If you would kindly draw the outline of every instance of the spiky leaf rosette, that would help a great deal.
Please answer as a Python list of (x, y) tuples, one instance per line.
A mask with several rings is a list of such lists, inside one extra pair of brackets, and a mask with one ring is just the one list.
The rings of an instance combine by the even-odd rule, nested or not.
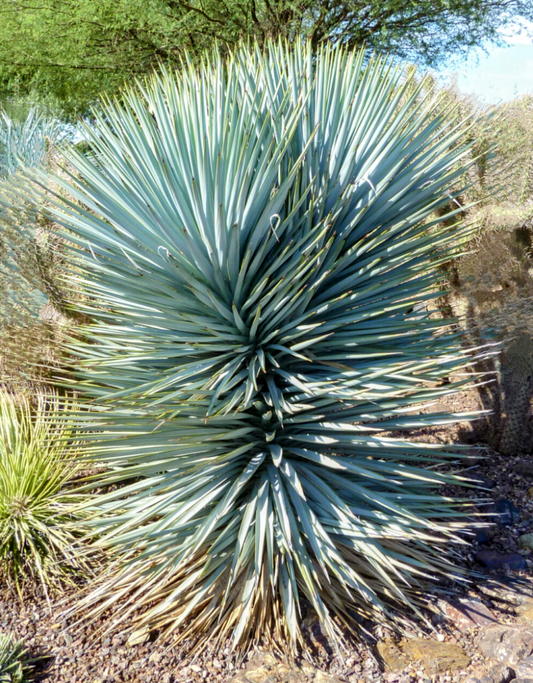
[(5, 634), (0, 634), (0, 683), (21, 683), (25, 680), (24, 671), (24, 665), (26, 658), (27, 652), (21, 643), (15, 641), (9, 636)]
[(88, 570), (88, 561), (79, 544), (82, 528), (80, 519), (88, 514), (78, 509), (84, 498), (72, 490), (73, 480), (81, 473), (81, 449), (70, 418), (70, 409), (76, 414), (75, 406), (53, 394), (38, 394), (35, 401), (31, 401), (23, 394), (15, 395), (0, 389), (0, 577), (15, 586), (21, 596), (28, 583), (39, 582), (47, 594), (49, 588), (58, 590), (74, 571)]
[(416, 406), (457, 388), (441, 381), (469, 362), (456, 336), (418, 304), (435, 297), (439, 262), (449, 257), (459, 232), (432, 219), (459, 179), (467, 150), (460, 135), (387, 60), (325, 46), (314, 56), (306, 45), (271, 44), (265, 52), (244, 48), (224, 62), (215, 55), (198, 70), (186, 64), (180, 76), (168, 73), (125, 93), (123, 103), (109, 102), (85, 131), (93, 152), (91, 158), (66, 152), (76, 173), (65, 187), (73, 202), (58, 203), (54, 216), (79, 242), (75, 257), (83, 275), (72, 279), (88, 295), (82, 311), (94, 320), (70, 346), (80, 388), (101, 403), (98, 423), (85, 422), (95, 458), (109, 467), (94, 483), (115, 486), (95, 501), (94, 529), (117, 559), (102, 584), (81, 604), (100, 612), (122, 601), (115, 625), (140, 610), (142, 623), (203, 641), (231, 636), (238, 646), (269, 635), (298, 644), (300, 599), (306, 597), (333, 639), (354, 616), (388, 617), (391, 607), (421, 604), (426, 578), (461, 576), (445, 554), (459, 527), (457, 507), (435, 490), (443, 483), (461, 481), (436, 467), (458, 454), (445, 448), (386, 436), (389, 432), (454, 421), (449, 415), (416, 415)]

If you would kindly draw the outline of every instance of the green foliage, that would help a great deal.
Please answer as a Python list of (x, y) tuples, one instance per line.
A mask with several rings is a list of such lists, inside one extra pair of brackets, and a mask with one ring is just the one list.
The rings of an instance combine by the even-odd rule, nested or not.
[(68, 487), (79, 473), (82, 466), (77, 459), (79, 453), (68, 412), (73, 407), (53, 395), (37, 397), (35, 406), (24, 396), (15, 396), (2, 392), (0, 396), (0, 565), (3, 576), (14, 583), (20, 592), (26, 579), (38, 579), (45, 589), (56, 586), (71, 570), (85, 568), (86, 562), (76, 540), (80, 530), (80, 513), (72, 510), (82, 499)]
[(309, 39), (314, 46), (326, 40), (340, 41), (350, 46), (368, 45), (378, 50), (386, 50), (402, 57), (433, 64), (465, 53), (470, 47), (499, 41), (499, 29), (523, 18), (533, 20), (533, 9), (529, 0), (345, 0), (165, 0), (42, 0), (38, 3), (10, 0), (3, 9), (0, 27), (0, 97), (38, 96), (41, 101), (66, 113), (82, 111), (103, 92), (112, 92), (133, 77), (150, 71), (159, 64), (176, 65), (183, 55), (197, 57), (216, 40), (233, 47), (242, 38), (253, 38), (262, 43), (268, 38), (301, 36)]
[(226, 62), (216, 55), (198, 70), (188, 65), (179, 79), (170, 71), (95, 113), (95, 128), (85, 128), (94, 156), (66, 152), (75, 174), (59, 183), (73, 200), (50, 208), (54, 220), (68, 228), (78, 275), (71, 279), (87, 296), (79, 310), (93, 319), (68, 346), (79, 389), (95, 399), (99, 411), (82, 419), (95, 461), (108, 466), (93, 484), (112, 488), (93, 500), (92, 528), (116, 559), (103, 581), (79, 606), (96, 616), (124, 597), (117, 625), (139, 609), (141, 624), (179, 632), (179, 637), (222, 642), (229, 634), (237, 646), (262, 638), (286, 638), (293, 649), (301, 639), (299, 620), (301, 598), (308, 599), (332, 640), (356, 617), (403, 621), (397, 610), (416, 609), (427, 602), (427, 580), (462, 579), (448, 552), (461, 527), (461, 503), (438, 493), (440, 485), (465, 483), (440, 467), (460, 457), (461, 448), (407, 441), (398, 433), (455, 421), (454, 415), (418, 413), (418, 407), (462, 386), (443, 381), (465, 368), (470, 358), (446, 323), (431, 316), (424, 306), (438, 295), (442, 263), (453, 254), (462, 229), (448, 215), (442, 224), (434, 217), (463, 175), (468, 146), (462, 142), (463, 127), (434, 112), (435, 100), (419, 97), (422, 87), (383, 59), (341, 49), (321, 48), (316, 56), (298, 42), (293, 51), (284, 43), (269, 44), (266, 51), (242, 49)]
[(21, 683), (25, 680), (24, 673), (24, 659), (26, 651), (22, 644), (14, 642), (9, 636), (0, 634), (0, 683)]
[[(495, 120), (492, 130), (492, 139), (497, 145), (499, 163), (502, 173), (500, 177), (502, 181), (498, 198), (500, 202), (508, 203), (516, 209), (518, 205), (530, 204), (533, 197), (533, 95), (528, 95), (498, 106), (495, 111)], [(524, 215), (528, 209), (524, 207)]]

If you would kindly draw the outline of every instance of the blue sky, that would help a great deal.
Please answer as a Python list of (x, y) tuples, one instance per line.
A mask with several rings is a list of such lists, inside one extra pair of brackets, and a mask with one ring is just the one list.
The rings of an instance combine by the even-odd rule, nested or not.
[[(455, 64), (444, 72), (445, 79), (456, 79), (458, 89), (465, 94), (474, 94), (483, 102), (491, 104), (512, 99), (518, 95), (527, 94), (533, 94), (533, 38), (524, 31), (517, 29), (506, 32), (505, 38), (508, 43), (505, 47), (490, 47), (487, 54), (479, 49), (466, 60), (459, 64)], [(533, 24), (528, 27), (531, 35)]]

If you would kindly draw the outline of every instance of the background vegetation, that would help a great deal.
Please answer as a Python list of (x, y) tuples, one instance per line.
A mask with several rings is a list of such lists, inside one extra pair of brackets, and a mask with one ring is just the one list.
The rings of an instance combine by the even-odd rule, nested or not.
[(417, 62), (434, 65), (452, 55), (459, 57), (472, 47), (500, 40), (498, 30), (522, 19), (533, 20), (533, 5), (527, 0), (349, 0), (4, 0), (0, 15), (0, 100), (35, 101), (64, 113), (82, 112), (103, 93), (113, 94), (118, 87), (163, 65), (178, 66), (182, 57), (195, 60), (216, 40), (226, 48), (234, 47), (239, 40), (249, 38), (262, 43), (268, 38), (306, 36), (315, 46), (324, 41), (341, 42), (349, 46), (363, 45)]
[[(484, 406), (491, 411), (486, 438), (500, 451), (511, 454), (524, 450), (529, 452), (532, 446), (531, 411), (533, 364), (533, 251), (533, 97), (525, 96), (492, 109), (489, 127), (477, 130), (477, 148), (481, 155), (478, 161), (473, 185), (465, 197), (480, 202), (469, 211), (469, 217), (479, 225), (470, 247), (472, 252), (455, 261), (449, 272), (451, 292), (447, 300), (453, 313), (460, 316), (468, 339), (474, 344), (495, 340), (503, 342), (503, 351), (498, 364), (483, 369), (496, 371), (496, 382), (480, 392)], [(484, 153), (492, 147), (496, 151), (491, 156)]]

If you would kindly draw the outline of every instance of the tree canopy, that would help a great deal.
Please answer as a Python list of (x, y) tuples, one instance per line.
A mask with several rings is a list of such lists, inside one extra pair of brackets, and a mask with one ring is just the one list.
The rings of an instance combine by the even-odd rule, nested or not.
[(68, 112), (81, 111), (102, 92), (113, 92), (125, 82), (150, 71), (160, 63), (177, 64), (184, 54), (195, 57), (216, 41), (230, 47), (247, 36), (263, 42), (267, 38), (304, 36), (316, 44), (328, 40), (383, 49), (405, 58), (431, 65), (465, 52), (473, 46), (498, 41), (500, 29), (520, 19), (533, 20), (533, 3), (527, 0), (368, 0), (0, 0), (0, 96), (34, 95), (57, 102)]

